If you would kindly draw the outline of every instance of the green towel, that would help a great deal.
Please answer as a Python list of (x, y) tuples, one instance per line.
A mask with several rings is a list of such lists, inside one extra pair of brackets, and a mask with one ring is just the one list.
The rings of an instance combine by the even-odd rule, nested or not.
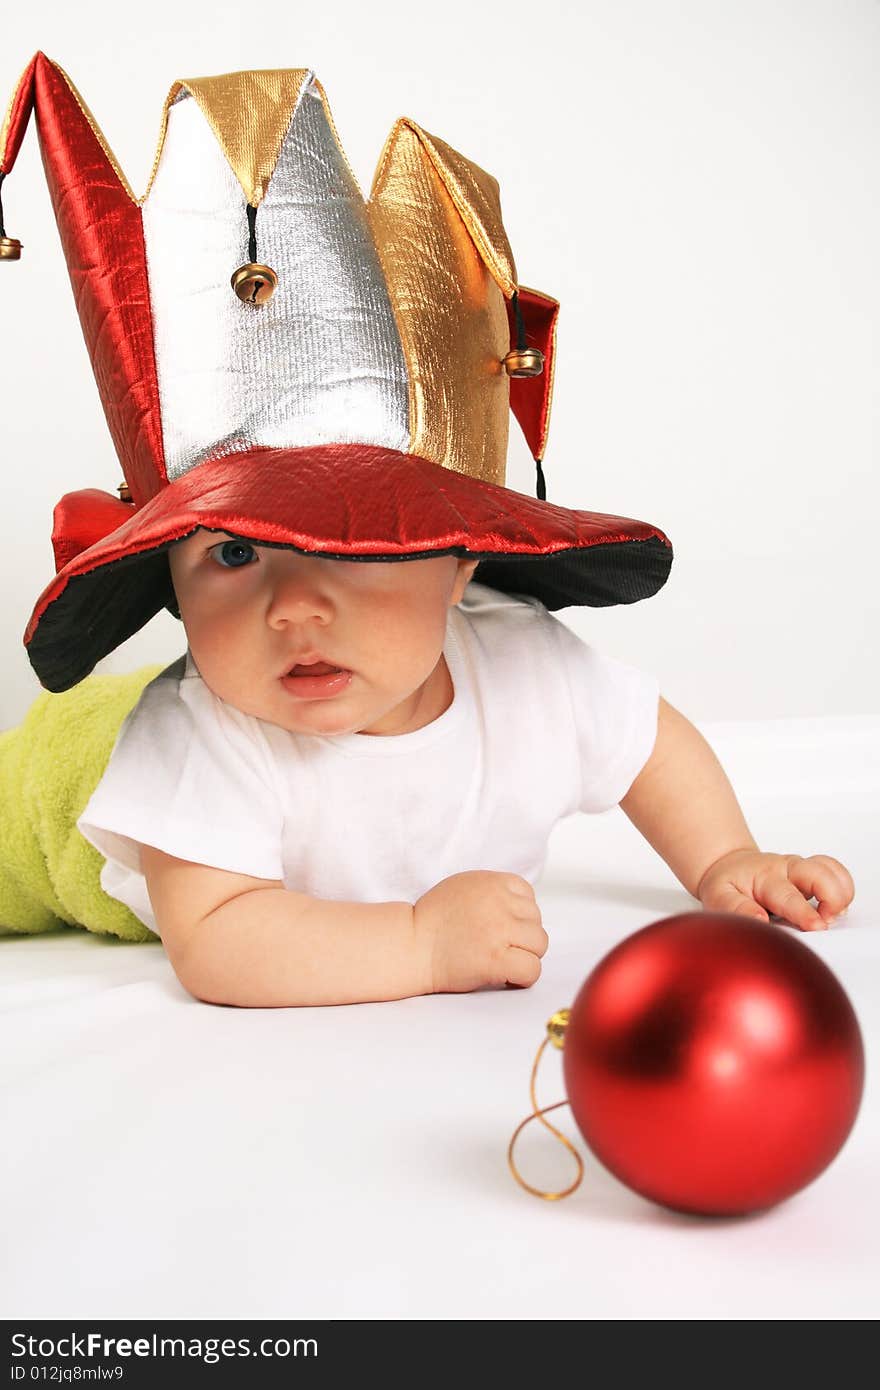
[(122, 722), (137, 701), (145, 685), (166, 667), (154, 664), (125, 675), (91, 675), (67, 692), (39, 694), (20, 726), (0, 733), (0, 794), (3, 808), (0, 835), (0, 935), (15, 933), (37, 934), (69, 925), (131, 941), (156, 941), (156, 937), (126, 906), (105, 894), (98, 881), (105, 859), (79, 832), (75, 825), (105, 769)]

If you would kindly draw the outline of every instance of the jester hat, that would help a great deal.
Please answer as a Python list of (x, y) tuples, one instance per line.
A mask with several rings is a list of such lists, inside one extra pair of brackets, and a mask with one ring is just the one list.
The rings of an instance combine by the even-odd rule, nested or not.
[[(366, 201), (343, 153), (322, 85), (308, 69), (246, 71), (174, 82), (164, 104), (159, 141), (146, 193), (137, 198), (87, 106), (60, 65), (38, 51), (20, 79), (0, 129), (0, 186), (13, 167), (32, 111), (79, 317), (123, 477), (117, 496), (93, 487), (65, 494), (55, 508), (52, 540), (57, 573), (37, 601), (23, 638), (30, 662), (46, 690), (68, 690), (163, 607), (178, 616), (168, 563), (167, 548), (200, 527), (328, 558), (386, 561), (449, 555), (479, 559), (474, 579), (500, 590), (536, 596), (550, 609), (630, 603), (654, 595), (667, 578), (673, 554), (667, 537), (651, 524), (547, 503), (542, 464), (551, 405), (557, 301), (519, 285), (494, 178), (409, 118), (398, 119), (386, 142)], [(504, 486), (509, 410), (513, 410), (536, 461), (536, 498)], [(5, 231), (0, 205), (0, 260), (18, 260), (21, 243)]]

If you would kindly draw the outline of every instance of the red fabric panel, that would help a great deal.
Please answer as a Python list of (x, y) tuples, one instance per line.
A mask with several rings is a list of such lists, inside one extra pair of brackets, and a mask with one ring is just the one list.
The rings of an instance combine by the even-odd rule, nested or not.
[(110, 431), (135, 502), (143, 503), (164, 485), (166, 478), (141, 209), (124, 188), (62, 73), (40, 52), (35, 57), (35, 106), (43, 163), (81, 324)]
[[(559, 310), (559, 302), (534, 290), (518, 287), (518, 300), (525, 328), (527, 345), (539, 349), (545, 356), (543, 373), (533, 378), (510, 378), (510, 406), (521, 427), (533, 457), (542, 460), (546, 445), (552, 392), (556, 322)], [(511, 348), (517, 346), (517, 330), (512, 300), (507, 302)]]
[(52, 541), (57, 573), (61, 570), (76, 556), (114, 532), (134, 515), (133, 505), (99, 489), (85, 489), (64, 495), (54, 509)]

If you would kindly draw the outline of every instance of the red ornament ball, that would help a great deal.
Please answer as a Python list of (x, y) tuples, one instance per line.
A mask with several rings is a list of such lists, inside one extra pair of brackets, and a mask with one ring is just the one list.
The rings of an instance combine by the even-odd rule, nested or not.
[(653, 1202), (685, 1212), (730, 1216), (760, 1210), (788, 1198), (818, 1176), (839, 1152), (855, 1121), (864, 1085), (864, 1053), (859, 1025), (847, 994), (822, 960), (786, 928), (729, 914), (693, 912), (662, 919), (629, 936), (600, 961), (577, 994), (564, 1035), (563, 1068), (567, 1095), (579, 1129), (592, 1152), (622, 1182)]

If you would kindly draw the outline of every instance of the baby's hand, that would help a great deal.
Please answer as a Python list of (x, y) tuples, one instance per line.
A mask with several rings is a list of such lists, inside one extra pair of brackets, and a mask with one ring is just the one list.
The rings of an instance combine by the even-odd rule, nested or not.
[[(696, 893), (704, 910), (737, 913), (768, 922), (770, 912), (803, 930), (825, 929), (848, 905), (854, 897), (854, 884), (848, 870), (836, 859), (823, 855), (802, 858), (798, 856), (766, 853), (745, 849), (725, 855), (706, 871)], [(818, 903), (818, 911), (808, 900), (814, 896)]]
[(416, 901), (414, 909), (415, 928), (428, 958), (432, 992), (468, 992), (484, 986), (532, 985), (541, 974), (540, 958), (546, 952), (549, 942), (531, 884), (514, 873), (476, 870), (455, 874), (441, 881)]

